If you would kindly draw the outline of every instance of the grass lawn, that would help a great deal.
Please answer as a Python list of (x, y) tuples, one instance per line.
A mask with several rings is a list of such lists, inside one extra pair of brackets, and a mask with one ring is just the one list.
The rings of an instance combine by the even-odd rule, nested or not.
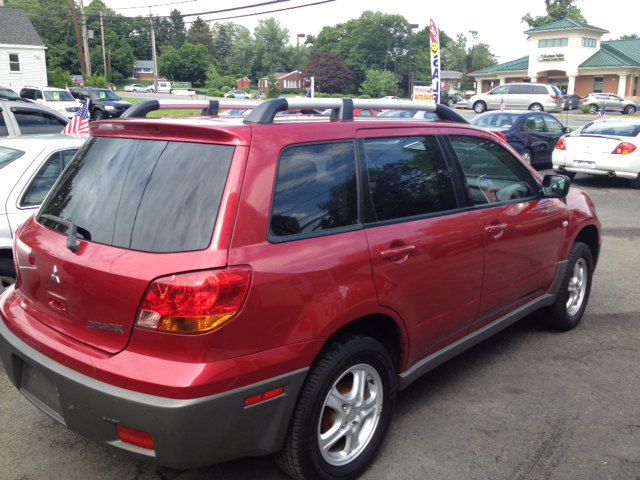
[[(178, 109), (174, 110), (159, 110), (151, 112), (146, 117), (156, 117), (179, 116), (193, 116), (201, 114), (201, 109)], [(142, 98), (124, 97), (120, 97), (125, 101), (129, 102), (133, 104), (138, 103), (147, 99)]]

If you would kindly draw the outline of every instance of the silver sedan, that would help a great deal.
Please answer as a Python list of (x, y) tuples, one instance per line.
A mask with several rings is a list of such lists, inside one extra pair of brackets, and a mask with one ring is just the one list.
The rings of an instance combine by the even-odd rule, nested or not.
[(153, 92), (153, 87), (149, 87), (139, 84), (132, 84), (128, 85), (124, 85), (124, 91), (131, 92), (148, 93)]

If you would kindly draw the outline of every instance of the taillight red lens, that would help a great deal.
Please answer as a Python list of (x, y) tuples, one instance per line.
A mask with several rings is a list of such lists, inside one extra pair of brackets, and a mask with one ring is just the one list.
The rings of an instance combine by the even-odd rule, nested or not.
[(556, 142), (555, 149), (561, 150), (565, 150), (566, 152), (566, 143), (564, 138), (561, 138)]
[(584, 98), (580, 101), (585, 102), (589, 99), (585, 97), (586, 98)]
[(559, 96), (555, 94), (551, 94), (550, 97), (555, 100), (555, 99), (559, 99)]
[(498, 131), (492, 131), (492, 133), (493, 133), (503, 140), (503, 141), (507, 142), (507, 138), (502, 132)]
[(622, 142), (610, 153), (615, 154), (622, 154), (624, 155), (629, 154), (635, 151), (637, 147), (634, 145), (630, 143), (626, 142)]
[(117, 423), (116, 428), (118, 433), (119, 439), (123, 442), (144, 448), (154, 450), (154, 444), (153, 439), (150, 433), (143, 431), (124, 426)]
[(135, 326), (160, 331), (178, 333), (200, 333), (212, 330), (232, 318), (239, 310), (247, 293), (251, 278), (251, 269), (247, 267), (234, 267), (226, 269), (202, 271), (163, 277), (153, 282), (148, 289), (137, 315)]

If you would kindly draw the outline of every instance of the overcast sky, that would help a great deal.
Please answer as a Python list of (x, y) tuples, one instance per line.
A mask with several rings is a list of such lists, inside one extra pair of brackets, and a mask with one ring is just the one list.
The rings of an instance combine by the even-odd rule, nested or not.
[[(259, 20), (274, 16), (290, 31), (292, 44), (296, 43), (296, 33), (317, 35), (324, 26), (331, 26), (359, 17), (365, 9), (403, 15), (409, 22), (419, 24), (421, 29), (428, 26), (429, 19), (433, 18), (439, 28), (453, 38), (459, 33), (463, 33), (471, 41), (469, 30), (478, 30), (478, 41), (488, 44), (500, 63), (516, 59), (528, 54), (529, 45), (523, 32), (529, 27), (520, 18), (529, 11), (533, 16), (546, 14), (544, 0), (494, 0), (490, 2), (481, 2), (477, 0), (433, 1), (351, 0), (337, 0), (327, 3), (292, 10), (226, 20), (235, 22), (253, 31)], [(640, 25), (636, 0), (578, 0), (575, 4), (579, 7), (589, 24), (611, 31), (603, 39), (614, 39), (625, 34), (640, 33)], [(129, 16), (154, 14), (167, 15), (174, 8), (185, 14), (198, 13), (264, 3), (270, 0), (235, 0), (231, 1), (187, 0), (105, 0), (106, 4), (118, 13)], [(204, 20), (250, 14), (314, 3), (322, 0), (282, 0), (271, 5), (216, 14), (200, 15)], [(186, 22), (194, 21), (195, 17), (185, 17)]]

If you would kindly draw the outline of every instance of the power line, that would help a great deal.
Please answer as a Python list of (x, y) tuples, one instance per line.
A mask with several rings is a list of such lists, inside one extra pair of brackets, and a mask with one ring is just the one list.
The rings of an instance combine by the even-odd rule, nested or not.
[(178, 4), (190, 3), (198, 1), (199, 0), (184, 0), (182, 1), (174, 2), (163, 4), (153, 5), (138, 7), (127, 7), (115, 8), (111, 8), (111, 10), (116, 10), (135, 9), (139, 9), (150, 8), (159, 7)]

